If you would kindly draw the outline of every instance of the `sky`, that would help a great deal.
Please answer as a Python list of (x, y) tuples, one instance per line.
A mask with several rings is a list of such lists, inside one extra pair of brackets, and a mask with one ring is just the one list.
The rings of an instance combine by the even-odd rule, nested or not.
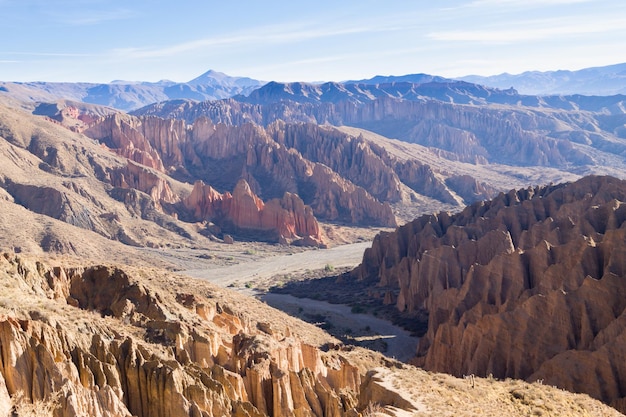
[(254, 0), (187, 1), (183, 0), (0, 0), (0, 81), (89, 82), (106, 83), (114, 80), (155, 81), (166, 79), (178, 82), (188, 81), (211, 69), (235, 76), (245, 76), (265, 81), (335, 81), (370, 78), (376, 75), (399, 75), (421, 73), (452, 77), (474, 74), (493, 75), (505, 72), (516, 74), (526, 71), (571, 70), (626, 62), (626, 2), (622, 0), (469, 0), (465, 1), (375, 0), (260, 1)]

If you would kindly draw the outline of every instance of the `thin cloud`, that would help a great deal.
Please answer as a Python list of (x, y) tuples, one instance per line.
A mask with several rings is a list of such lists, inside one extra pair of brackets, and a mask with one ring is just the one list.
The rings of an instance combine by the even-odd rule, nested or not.
[(131, 9), (117, 9), (115, 10), (98, 10), (82, 11), (67, 15), (61, 15), (55, 12), (51, 13), (54, 19), (63, 24), (75, 26), (92, 26), (114, 21), (130, 19), (136, 15)]
[(585, 3), (591, 2), (593, 0), (476, 0), (469, 3), (468, 6), (472, 7), (495, 6), (530, 6), (537, 5), (541, 6), (562, 5)]
[(14, 52), (0, 52), (0, 54), (5, 55), (24, 56), (47, 57), (92, 57), (97, 55), (95, 54), (73, 53), (59, 53), (37, 52), (18, 52), (12, 51)]
[(283, 25), (257, 28), (243, 33), (212, 37), (185, 42), (161, 48), (120, 48), (113, 50), (114, 54), (122, 56), (132, 56), (136, 58), (155, 58), (172, 56), (201, 49), (210, 48), (248, 46), (261, 44), (266, 45), (291, 44), (310, 40), (366, 33), (403, 30), (404, 28), (397, 25), (378, 26), (372, 25), (332, 28), (318, 28), (313, 25)]
[(562, 37), (612, 32), (617, 30), (622, 31), (626, 26), (626, 19), (616, 19), (599, 22), (592, 22), (572, 21), (565, 24), (559, 19), (548, 19), (516, 23), (515, 27), (472, 30), (457, 30), (432, 32), (426, 35), (429, 39), (440, 41), (471, 42), (493, 43), (491, 44), (513, 43), (527, 41), (536, 41), (558, 37)]

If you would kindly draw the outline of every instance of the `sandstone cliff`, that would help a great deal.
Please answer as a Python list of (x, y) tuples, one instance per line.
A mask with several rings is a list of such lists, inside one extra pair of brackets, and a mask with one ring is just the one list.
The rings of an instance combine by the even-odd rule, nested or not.
[[(391, 208), (385, 201), (399, 200), (397, 178), (388, 167), (375, 168), (378, 162), (359, 167), (355, 163), (345, 169), (353, 171), (351, 175), (321, 166), (324, 161), (310, 160), (296, 148), (287, 143), (274, 140), (269, 134), (280, 135), (275, 129), (269, 132), (253, 124), (234, 126), (215, 124), (205, 117), (196, 120), (193, 125), (187, 126), (182, 121), (166, 120), (154, 117), (137, 118), (115, 114), (103, 119), (86, 130), (85, 134), (104, 143), (119, 154), (183, 180), (193, 182), (200, 180), (223, 192), (234, 189), (239, 179), (245, 179), (254, 193), (265, 201), (275, 198), (282, 199), (285, 193), (297, 194), (308, 205), (313, 206), (315, 216), (334, 221), (391, 226), (396, 224)], [(345, 194), (342, 198), (328, 197), (336, 194), (336, 189), (341, 189)], [(382, 198), (382, 202), (364, 188), (371, 188)], [(339, 152), (335, 152), (331, 157), (346, 160)], [(379, 157), (371, 155), (370, 160), (379, 161)], [(316, 131), (314, 126), (309, 126), (310, 130)]]
[[(149, 285), (116, 268), (99, 266), (85, 268), (51, 267), (4, 253), (0, 259), (0, 275), (7, 292), (3, 295), (0, 316), (1, 375), (0, 391), (11, 396), (22, 393), (25, 401), (44, 401), (57, 398), (58, 408), (54, 415), (137, 416), (289, 416), (293, 415), (332, 416), (354, 415), (361, 378), (360, 370), (336, 353), (324, 353), (312, 345), (304, 343), (287, 328), (259, 322), (241, 309), (231, 310), (218, 293), (214, 295), (204, 287), (204, 294), (163, 292), (159, 287), (175, 280), (152, 272), (155, 283)], [(19, 306), (24, 310), (11, 313), (6, 307)], [(17, 295), (21, 297), (19, 303), (9, 301)]]
[(196, 221), (209, 220), (221, 226), (223, 232), (243, 234), (252, 234), (260, 240), (288, 243), (287, 242), (309, 246), (323, 246), (323, 240), (319, 225), (310, 207), (304, 205), (303, 201), (295, 194), (285, 193), (282, 199), (273, 199), (265, 203), (254, 194), (246, 181), (242, 178), (235, 187), (232, 194), (228, 192), (221, 194), (211, 187), (200, 181), (196, 182), (190, 196), (183, 201), (184, 206), (191, 212)]
[(423, 310), (428, 313), (428, 330), (420, 342), (414, 362), (428, 369), (460, 375), (475, 374), (538, 380), (577, 392), (585, 392), (624, 411), (626, 371), (623, 359), (624, 338), (626, 334), (626, 228), (626, 182), (609, 177), (586, 177), (574, 183), (554, 186), (529, 188), (502, 194), (490, 201), (475, 204), (455, 215), (444, 213), (422, 217), (390, 233), (381, 233), (364, 255), (363, 262), (354, 272), (361, 279), (373, 279), (397, 295), (394, 299), (398, 310), (408, 312)]

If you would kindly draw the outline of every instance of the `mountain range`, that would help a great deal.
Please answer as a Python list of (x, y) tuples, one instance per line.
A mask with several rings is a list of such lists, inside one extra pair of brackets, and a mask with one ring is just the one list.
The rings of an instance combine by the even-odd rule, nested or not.
[[(232, 77), (212, 69), (192, 80), (182, 83), (166, 80), (155, 82), (131, 82), (118, 80), (107, 84), (83, 83), (15, 82), (0, 81), (0, 93), (23, 102), (52, 102), (63, 99), (112, 107), (125, 111), (135, 110), (141, 107), (158, 102), (179, 99), (199, 101), (222, 99), (240, 95), (246, 96), (267, 83), (246, 77)], [(516, 90), (521, 94), (535, 96), (584, 95), (600, 96), (626, 94), (626, 64), (617, 64), (608, 66), (591, 68), (574, 71), (549, 71), (545, 72), (533, 71), (516, 75), (504, 74), (489, 76), (478, 76), (472, 75), (455, 78), (457, 80), (504, 90)], [(455, 80), (434, 75), (418, 73), (398, 76), (378, 76), (368, 79), (323, 83), (327, 95), (332, 96), (335, 89), (359, 90), (358, 85), (372, 86), (398, 83), (435, 85), (439, 83), (448, 84)]]
[(538, 71), (530, 71), (514, 75), (506, 73), (490, 76), (481, 76), (471, 75), (458, 78), (465, 81), (498, 88), (514, 88), (524, 94), (537, 95), (567, 95), (578, 94), (602, 96), (621, 94), (626, 94), (626, 63), (589, 68), (573, 71), (563, 70), (542, 72)]
[(26, 102), (53, 102), (61, 99), (77, 101), (111, 107), (125, 111), (132, 110), (156, 102), (181, 98), (197, 100), (209, 100), (226, 98), (238, 94), (247, 94), (265, 83), (245, 77), (232, 77), (222, 73), (211, 70), (198, 77), (185, 83), (181, 83), (165, 80), (157, 82), (137, 82), (117, 81), (107, 84), (85, 83), (12, 82), (0, 82), (0, 92), (8, 95), (15, 99)]
[[(7, 402), (53, 401), (56, 392), (61, 415), (356, 416), (375, 405), (426, 413), (442, 394), (450, 404), (493, 400), (500, 415), (612, 413), (582, 395), (564, 408), (562, 397), (540, 382), (587, 394), (623, 412), (626, 408), (623, 344), (626, 210), (626, 95), (536, 95), (423, 74), (329, 83), (261, 82), (210, 71), (189, 82), (84, 84), (60, 83), (0, 83), (0, 262), (0, 280), (8, 292), (0, 297), (0, 415), (12, 412)], [(325, 248), (375, 237), (356, 269), (326, 279), (296, 284), (306, 296), (319, 298), (329, 288), (358, 301), (353, 307), (374, 306), (422, 336), (411, 363), (466, 379), (428, 375), (398, 362), (339, 342), (325, 333), (226, 290), (195, 282), (184, 274), (195, 269), (218, 281), (227, 268), (278, 254), (319, 253)], [(409, 386), (417, 377), (432, 395), (421, 397)], [(279, 266), (268, 279), (274, 283), (293, 278)], [(456, 414), (447, 406), (430, 415)], [(307, 319), (330, 328), (318, 314)], [(514, 377), (527, 382), (495, 381)]]

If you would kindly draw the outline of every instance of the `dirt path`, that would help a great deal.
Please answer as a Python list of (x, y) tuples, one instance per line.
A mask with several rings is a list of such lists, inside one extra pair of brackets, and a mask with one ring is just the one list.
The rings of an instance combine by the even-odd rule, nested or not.
[(361, 262), (364, 250), (372, 245), (370, 241), (339, 246), (328, 249), (308, 250), (300, 253), (272, 256), (255, 260), (244, 260), (236, 265), (184, 270), (179, 272), (196, 278), (204, 279), (223, 287), (236, 283), (241, 285), (257, 279), (267, 279), (280, 274), (294, 274), (303, 273), (307, 270), (323, 269), (327, 264), (337, 268), (356, 266)]

